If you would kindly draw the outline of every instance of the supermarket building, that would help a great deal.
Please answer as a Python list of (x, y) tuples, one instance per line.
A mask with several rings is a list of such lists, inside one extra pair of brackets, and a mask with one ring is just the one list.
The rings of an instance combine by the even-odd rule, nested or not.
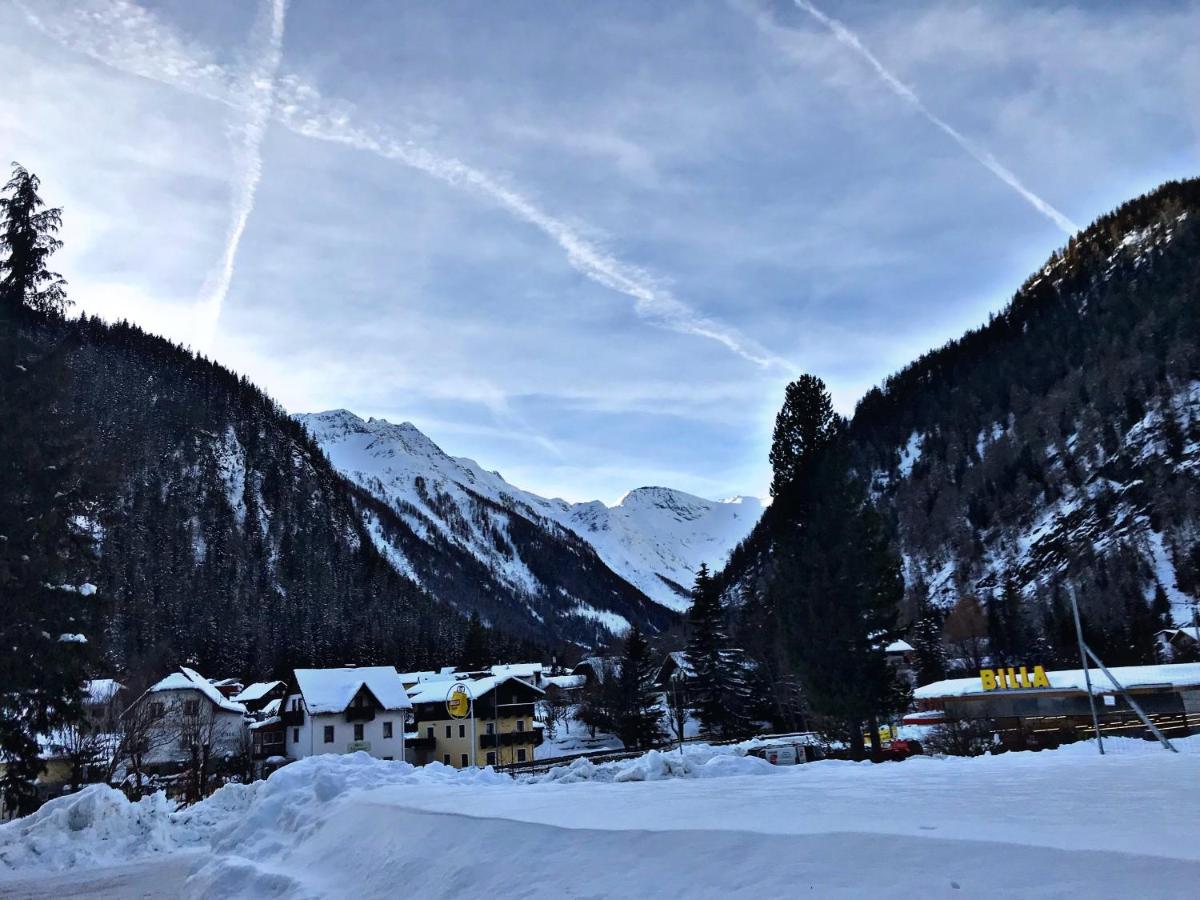
[[(1091, 736), (1093, 726), (1084, 670), (1046, 670), (1041, 665), (982, 670), (979, 676), (945, 680), (919, 687), (913, 692), (917, 712), (905, 721), (911, 724), (932, 725), (950, 721), (988, 722), (1002, 745), (1012, 749), (1051, 747)], [(1112, 673), (1140, 707), (1168, 737), (1200, 733), (1200, 663), (1110, 667)], [(1142, 736), (1147, 730), (1129, 705), (1100, 669), (1090, 669), (1091, 686), (1102, 734)]]

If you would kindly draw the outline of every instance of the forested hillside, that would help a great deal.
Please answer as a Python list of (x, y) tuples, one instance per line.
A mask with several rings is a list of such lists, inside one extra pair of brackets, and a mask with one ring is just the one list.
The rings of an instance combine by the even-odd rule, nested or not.
[[(1097, 220), (1026, 281), (1007, 308), (984, 326), (922, 357), (862, 398), (848, 427), (853, 468), (869, 479), (874, 495), (893, 523), (904, 561), (906, 589), (903, 615), (912, 635), (942, 635), (955, 653), (982, 637), (998, 655), (1066, 662), (1074, 658), (1067, 592), (1079, 597), (1089, 642), (1112, 663), (1144, 661), (1155, 657), (1154, 630), (1167, 620), (1190, 620), (1200, 579), (1200, 180), (1169, 183)], [(779, 510), (770, 509), (755, 532), (735, 552), (720, 581), (730, 597), (734, 586), (753, 592), (771, 565), (773, 537), (784, 530)], [(954, 609), (948, 631), (942, 632), (944, 615)]]
[(104, 652), (114, 666), (151, 668), (192, 658), (207, 671), (259, 677), (301, 664), (396, 662), (417, 666), (454, 659), (466, 630), (463, 618), (396, 573), (374, 548), (351, 500), (351, 488), (333, 470), (304, 430), (256, 387), (216, 364), (129, 325), (44, 317), (30, 320), (34, 347), (61, 351), (67, 372), (54, 412), (73, 434), (90, 514), (82, 524), (96, 539), (96, 557), (81, 574), (98, 586), (104, 614), (91, 633), (104, 635)]

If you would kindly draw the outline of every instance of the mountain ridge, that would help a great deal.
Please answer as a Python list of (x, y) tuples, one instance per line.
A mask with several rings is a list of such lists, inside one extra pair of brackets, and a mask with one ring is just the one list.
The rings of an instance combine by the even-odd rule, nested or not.
[(695, 569), (702, 562), (716, 567), (759, 518), (763, 504), (753, 498), (740, 497), (714, 502), (676, 489), (649, 485), (629, 490), (614, 507), (598, 501), (571, 502), (558, 498), (545, 498), (510, 484), (496, 471), (486, 471), (473, 459), (450, 456), (411, 423), (395, 423), (372, 417), (364, 419), (345, 409), (296, 415), (341, 472), (378, 496), (414, 505), (435, 519), (440, 511), (430, 508), (426, 494), (431, 481), (454, 484), (554, 530), (566, 531), (587, 542), (610, 569), (656, 603), (679, 613), (690, 604), (688, 592)]

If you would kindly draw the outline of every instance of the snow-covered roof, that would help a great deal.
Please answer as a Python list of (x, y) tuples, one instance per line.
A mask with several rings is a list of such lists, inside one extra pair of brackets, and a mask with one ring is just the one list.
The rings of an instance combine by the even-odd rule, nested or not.
[(414, 684), (419, 682), (433, 680), (443, 678), (440, 672), (429, 670), (399, 673), (399, 677), (404, 684)]
[(558, 676), (547, 676), (544, 680), (548, 686), (554, 686), (560, 689), (569, 690), (583, 686), (586, 680), (584, 676), (580, 675), (560, 675)]
[(479, 698), (491, 691), (497, 686), (512, 681), (517, 681), (539, 694), (545, 693), (542, 689), (514, 675), (496, 675), (479, 678), (468, 678), (462, 679), (446, 678), (442, 680), (426, 682), (415, 685), (408, 694), (413, 704), (443, 702), (452, 686), (456, 684), (466, 684), (474, 698)]
[(230, 712), (244, 714), (248, 711), (242, 704), (224, 697), (214, 685), (194, 670), (181, 665), (180, 670), (169, 675), (148, 689), (147, 693), (177, 690), (196, 690), (220, 708)]
[(123, 685), (111, 678), (93, 679), (84, 683), (84, 692), (87, 704), (103, 704), (109, 702), (120, 691), (124, 689)]
[(269, 717), (277, 714), (279, 711), (283, 702), (283, 698), (277, 698), (270, 701), (264, 705), (260, 712), (263, 715)]
[(575, 667), (576, 674), (580, 668), (587, 667), (591, 669), (598, 681), (603, 682), (610, 673), (615, 674), (619, 673), (620, 667), (620, 658), (616, 656), (589, 656), (581, 660)]
[(512, 664), (500, 664), (491, 666), (490, 670), (493, 675), (513, 675), (523, 679), (532, 678), (542, 673), (544, 667), (542, 663), (514, 663)]
[(309, 714), (342, 713), (364, 685), (384, 708), (390, 710), (411, 708), (410, 700), (398, 673), (394, 666), (374, 666), (321, 669), (295, 669), (295, 678)]
[(256, 701), (262, 699), (265, 695), (278, 686), (284, 683), (277, 680), (275, 681), (253, 683), (245, 688), (233, 698), (237, 702), (243, 703)]
[(897, 653), (914, 652), (914, 647), (904, 640), (897, 640), (888, 644), (885, 649), (885, 653)]
[[(1136, 666), (1111, 667), (1110, 671), (1125, 688), (1142, 688), (1162, 685), (1179, 688), (1186, 687), (1200, 687), (1200, 662)], [(984, 691), (979, 676), (950, 679), (919, 687), (914, 691), (914, 699), (929, 699), (1000, 693), (1002, 690)], [(1014, 690), (1023, 693), (1051, 690), (1086, 691), (1086, 683), (1083, 669), (1046, 671), (1050, 688), (1023, 688)], [(1116, 689), (1101, 671), (1093, 668), (1090, 672), (1093, 694), (1111, 693)]]
[(277, 715), (273, 715), (259, 721), (250, 723), (249, 730), (254, 731), (281, 724), (281, 717)]

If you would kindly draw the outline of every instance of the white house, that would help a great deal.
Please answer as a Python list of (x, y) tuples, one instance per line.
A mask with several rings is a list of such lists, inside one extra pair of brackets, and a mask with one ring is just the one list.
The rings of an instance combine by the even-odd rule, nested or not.
[(148, 730), (144, 763), (148, 769), (158, 768), (166, 770), (189, 761), (193, 743), (204, 745), (209, 759), (218, 760), (235, 755), (241, 751), (247, 720), (246, 707), (228, 699), (209, 681), (190, 668), (182, 667), (150, 687), (132, 706), (136, 708), (146, 704), (143, 711)]
[(399, 674), (394, 666), (374, 666), (325, 669), (294, 669), (297, 692), (288, 696), (279, 713), (280, 723), (283, 727), (285, 752), (289, 758), (298, 759), (317, 754), (364, 751), (377, 758), (403, 760), (405, 723), (412, 705)]

